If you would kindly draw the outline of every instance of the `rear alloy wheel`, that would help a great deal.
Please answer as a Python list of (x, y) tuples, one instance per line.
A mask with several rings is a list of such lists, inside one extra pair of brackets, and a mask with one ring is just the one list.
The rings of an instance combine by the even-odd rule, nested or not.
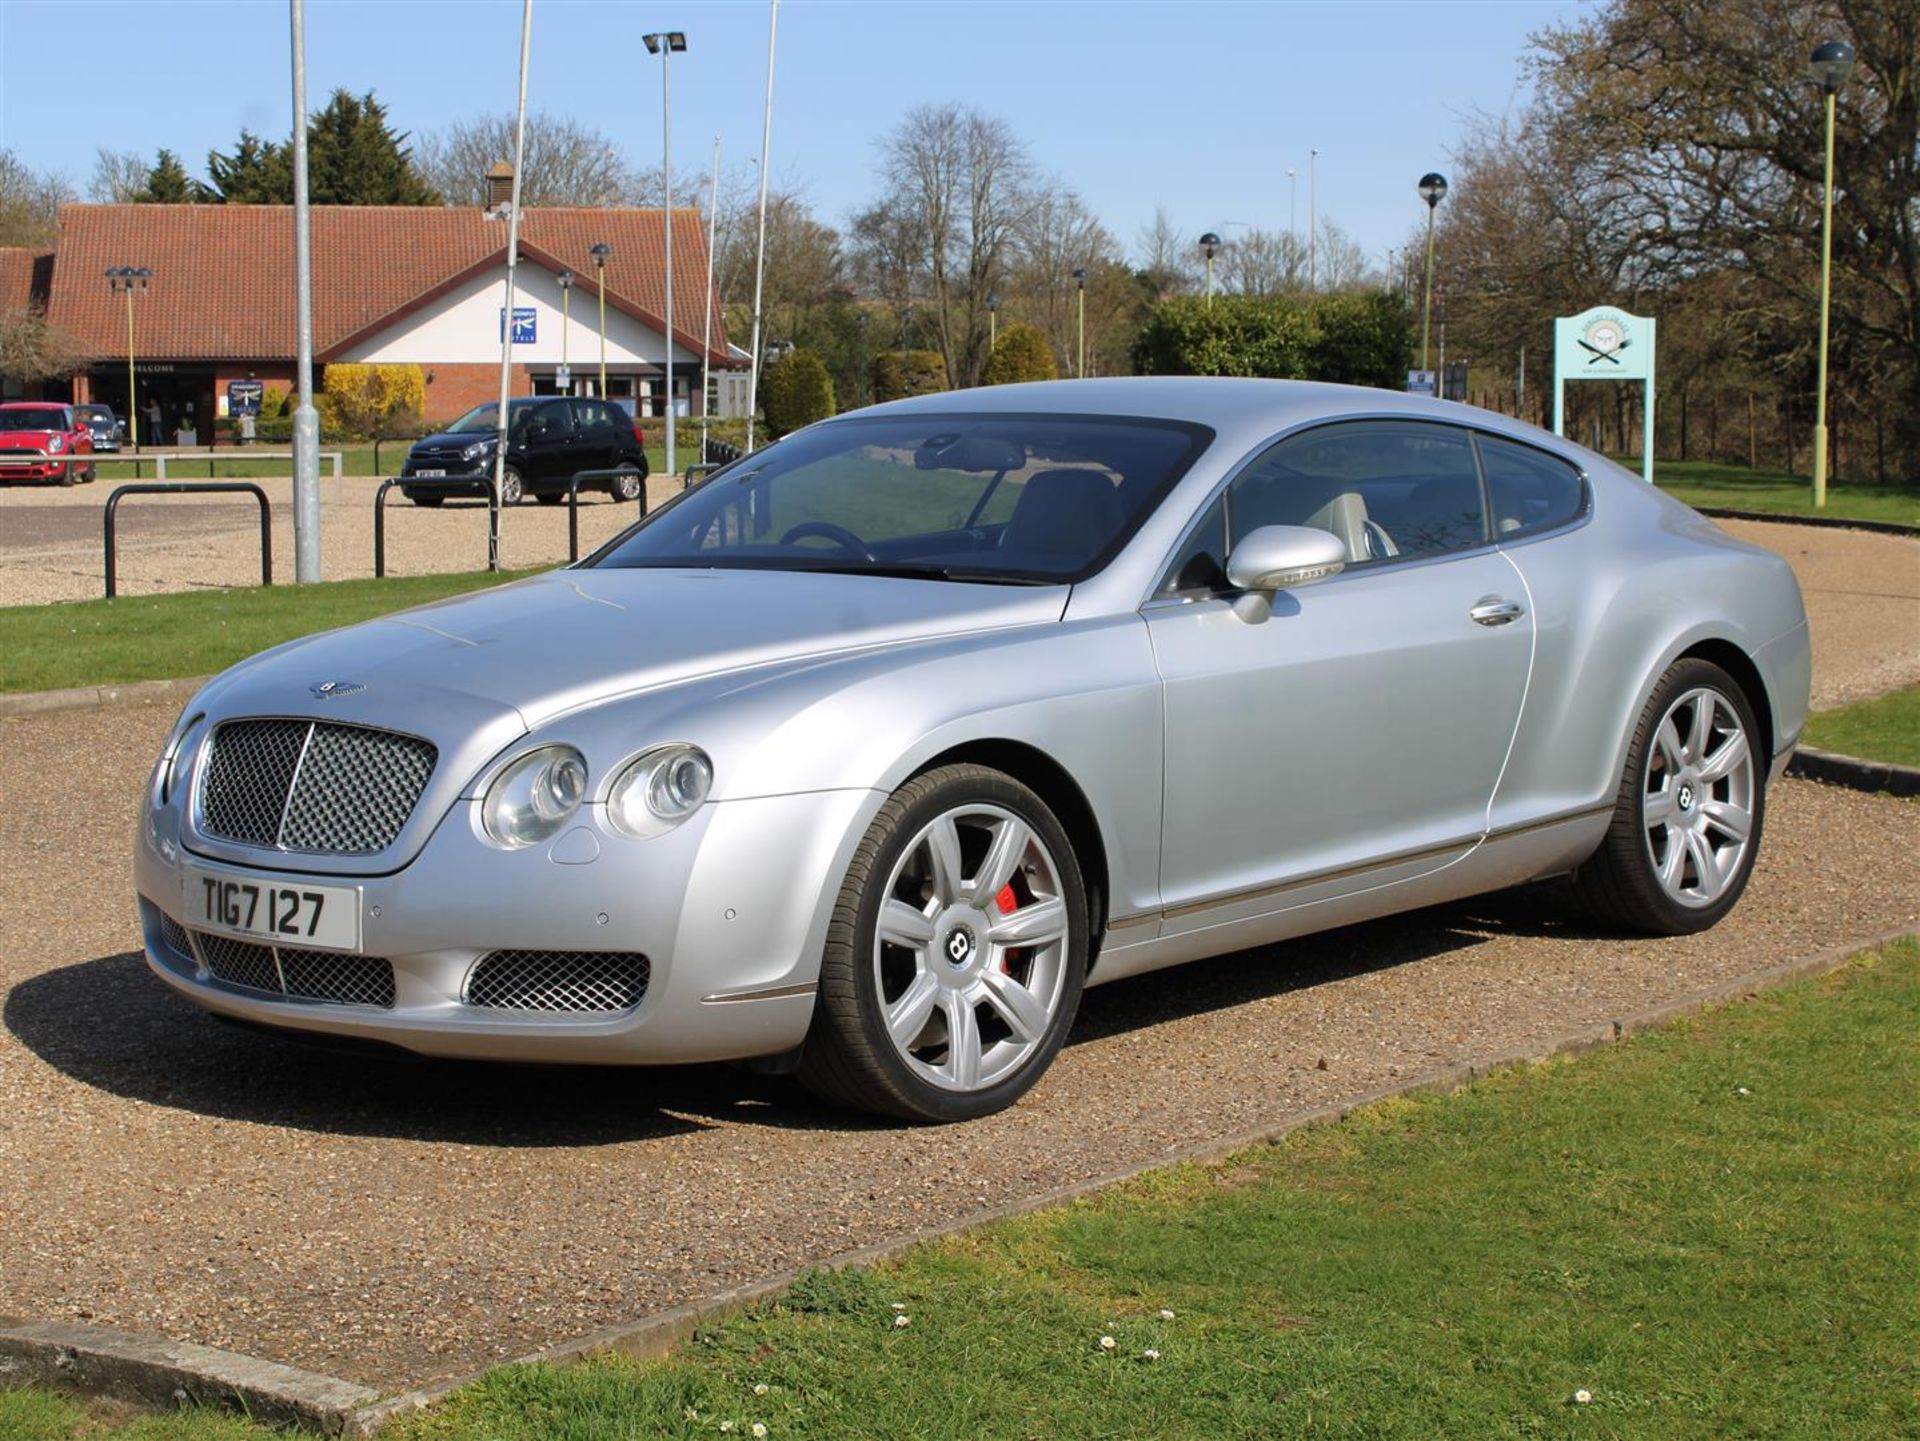
[(1600, 850), (1577, 872), (1576, 881), (1591, 909), (1613, 923), (1658, 934), (1683, 934), (1710, 928), (1734, 906), (1747, 884), (1760, 846), (1765, 804), (1765, 759), (1755, 752), (1760, 733), (1746, 695), (1725, 671), (1709, 662), (1691, 658), (1675, 663), (1656, 687), (1631, 742), (1612, 824)]
[(610, 485), (610, 492), (615, 500), (623, 502), (634, 502), (640, 497), (643, 481), (642, 475), (636, 470), (621, 469), (613, 478)]
[(432, 508), (439, 507), (444, 503), (445, 496), (441, 494), (413, 493), (408, 498), (417, 506)]
[(534, 498), (539, 504), (549, 506), (557, 506), (564, 498), (561, 493), (552, 491), (543, 491), (535, 494)]
[(921, 1121), (957, 1121), (991, 1114), (1011, 1104), (1039, 1079), (1061, 1046), (1078, 1006), (1087, 962), (1088, 926), (1084, 889), (1065, 830), (1039, 797), (1010, 776), (979, 766), (958, 764), (918, 776), (889, 799), (856, 852), (830, 925), (814, 1022), (801, 1054), (798, 1075), (814, 1091), (840, 1104)]
[(507, 466), (502, 473), (500, 503), (504, 506), (518, 505), (522, 501), (524, 494), (523, 480), (519, 472), (513, 466)]

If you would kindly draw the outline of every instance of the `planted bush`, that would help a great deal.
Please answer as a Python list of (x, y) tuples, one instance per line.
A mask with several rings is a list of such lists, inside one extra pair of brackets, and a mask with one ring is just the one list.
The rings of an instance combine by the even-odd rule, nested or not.
[(917, 395), (941, 392), (948, 389), (943, 359), (938, 352), (926, 350), (881, 352), (873, 361), (874, 399), (876, 403)]
[(833, 415), (835, 411), (835, 397), (833, 383), (821, 358), (810, 350), (796, 349), (788, 352), (768, 368), (763, 378), (763, 405), (768, 431), (776, 438)]
[(1053, 380), (1058, 378), (1058, 366), (1050, 347), (1042, 334), (1029, 324), (1013, 324), (1000, 333), (982, 372), (982, 383), (988, 385)]

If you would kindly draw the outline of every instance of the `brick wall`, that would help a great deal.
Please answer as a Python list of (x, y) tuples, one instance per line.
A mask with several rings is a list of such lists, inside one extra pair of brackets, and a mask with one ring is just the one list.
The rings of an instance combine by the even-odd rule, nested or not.
[[(432, 425), (456, 418), (475, 406), (498, 401), (500, 372), (498, 362), (490, 363), (438, 363), (425, 367), (429, 376), (426, 394), (425, 419)], [(531, 392), (531, 381), (526, 366), (515, 363), (511, 371), (511, 395), (524, 396)]]

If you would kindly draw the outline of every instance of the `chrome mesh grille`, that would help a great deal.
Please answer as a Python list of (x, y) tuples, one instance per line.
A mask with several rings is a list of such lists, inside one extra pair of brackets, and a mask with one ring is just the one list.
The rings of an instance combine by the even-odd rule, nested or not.
[(634, 953), (561, 952), (529, 950), (504, 950), (487, 954), (471, 969), (462, 996), (468, 1005), (487, 1008), (557, 1012), (610, 1012), (632, 1009), (645, 997), (651, 968), (646, 956)]
[(160, 931), (162, 944), (177, 955), (191, 960), (194, 956), (186, 929), (171, 917), (161, 913), (160, 920)]
[(310, 853), (372, 854), (392, 844), (417, 804), (438, 758), (432, 743), (406, 734), (329, 722), (271, 718), (225, 722), (215, 730), (202, 786), (200, 810), (203, 829), (210, 835), (242, 844)]
[(276, 949), (203, 931), (190, 933), (193, 951), (215, 978), (229, 985), (295, 1000), (390, 1008), (395, 1004), (394, 974), (390, 960), (353, 954), (288, 948)]

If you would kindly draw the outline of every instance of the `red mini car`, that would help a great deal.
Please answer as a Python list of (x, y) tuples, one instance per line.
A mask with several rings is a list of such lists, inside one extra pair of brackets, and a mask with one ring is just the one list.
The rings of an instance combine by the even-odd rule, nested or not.
[(69, 485), (95, 479), (95, 466), (73, 464), (72, 457), (93, 455), (92, 435), (67, 404), (47, 402), (11, 402), (0, 405), (0, 480), (21, 479), (48, 481)]

